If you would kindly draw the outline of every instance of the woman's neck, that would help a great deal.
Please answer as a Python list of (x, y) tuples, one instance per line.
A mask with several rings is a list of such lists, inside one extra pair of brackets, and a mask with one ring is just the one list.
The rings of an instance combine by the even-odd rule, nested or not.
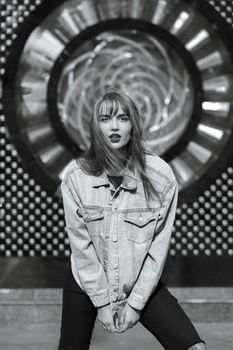
[(119, 149), (120, 153), (124, 156), (126, 156), (128, 152), (128, 144), (124, 146)]
[(125, 167), (121, 167), (123, 168), (118, 172), (116, 170), (110, 169), (107, 168), (106, 171), (107, 171), (107, 175), (112, 176), (122, 176), (123, 171)]
[[(114, 170), (109, 168), (109, 170), (107, 167), (106, 171), (107, 169), (107, 175), (114, 176), (121, 176), (123, 171), (124, 171), (125, 168), (128, 160), (126, 160), (122, 166), (121, 170), (118, 172), (117, 172)], [(128, 148), (127, 150), (128, 146), (129, 145), (126, 145), (119, 149), (119, 151), (120, 151), (122, 155), (126, 156), (127, 154)]]

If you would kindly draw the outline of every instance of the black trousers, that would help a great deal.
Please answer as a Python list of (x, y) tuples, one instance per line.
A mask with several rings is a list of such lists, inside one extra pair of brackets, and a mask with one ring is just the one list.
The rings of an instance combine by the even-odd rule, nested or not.
[[(150, 297), (141, 313), (139, 321), (148, 330), (152, 333), (166, 350), (186, 350), (193, 345), (200, 342), (205, 343), (199, 336), (191, 321), (180, 306), (177, 300), (168, 290), (162, 281), (160, 280), (156, 288)], [(71, 264), (69, 263), (64, 282), (63, 293), (62, 320), (61, 321), (59, 346), (58, 350), (88, 350), (90, 345), (93, 330), (97, 314), (97, 309), (93, 304), (87, 294), (83, 292), (74, 279), (71, 269)]]

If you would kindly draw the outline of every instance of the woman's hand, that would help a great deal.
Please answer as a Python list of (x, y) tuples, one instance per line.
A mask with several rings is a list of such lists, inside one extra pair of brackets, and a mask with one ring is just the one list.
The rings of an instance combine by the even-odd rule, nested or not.
[(122, 311), (119, 321), (119, 325), (121, 332), (123, 332), (127, 330), (129, 328), (131, 328), (136, 325), (140, 317), (141, 311), (132, 307), (127, 303), (126, 303)]
[(118, 330), (115, 326), (115, 317), (116, 315), (113, 316), (110, 304), (105, 305), (100, 307), (98, 307), (97, 313), (98, 311), (97, 318), (99, 322), (100, 322), (104, 329), (110, 332), (118, 332)]

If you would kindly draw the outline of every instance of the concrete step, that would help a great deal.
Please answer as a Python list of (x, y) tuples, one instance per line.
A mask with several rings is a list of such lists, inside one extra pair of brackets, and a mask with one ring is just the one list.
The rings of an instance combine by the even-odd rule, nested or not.
[[(61, 316), (62, 296), (62, 289), (52, 288), (45, 288), (35, 289), (0, 289), (0, 325), (5, 325), (9, 324), (13, 325), (28, 324), (59, 324)], [(203, 322), (207, 323), (212, 322), (233, 322), (233, 288), (229, 287), (217, 287), (205, 288), (199, 287), (185, 288), (169, 287), (170, 292), (177, 298), (180, 304), (193, 322)]]

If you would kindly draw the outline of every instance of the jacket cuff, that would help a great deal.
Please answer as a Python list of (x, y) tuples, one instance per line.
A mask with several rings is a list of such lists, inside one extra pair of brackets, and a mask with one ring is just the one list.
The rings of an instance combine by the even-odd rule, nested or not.
[(128, 298), (127, 301), (128, 304), (132, 307), (136, 309), (141, 310), (143, 309), (146, 303), (144, 300), (144, 298), (142, 296), (134, 294), (135, 293), (131, 293)]
[(103, 293), (98, 295), (90, 296), (89, 296), (91, 300), (95, 307), (99, 307), (110, 303), (109, 294), (109, 292), (107, 291)]

